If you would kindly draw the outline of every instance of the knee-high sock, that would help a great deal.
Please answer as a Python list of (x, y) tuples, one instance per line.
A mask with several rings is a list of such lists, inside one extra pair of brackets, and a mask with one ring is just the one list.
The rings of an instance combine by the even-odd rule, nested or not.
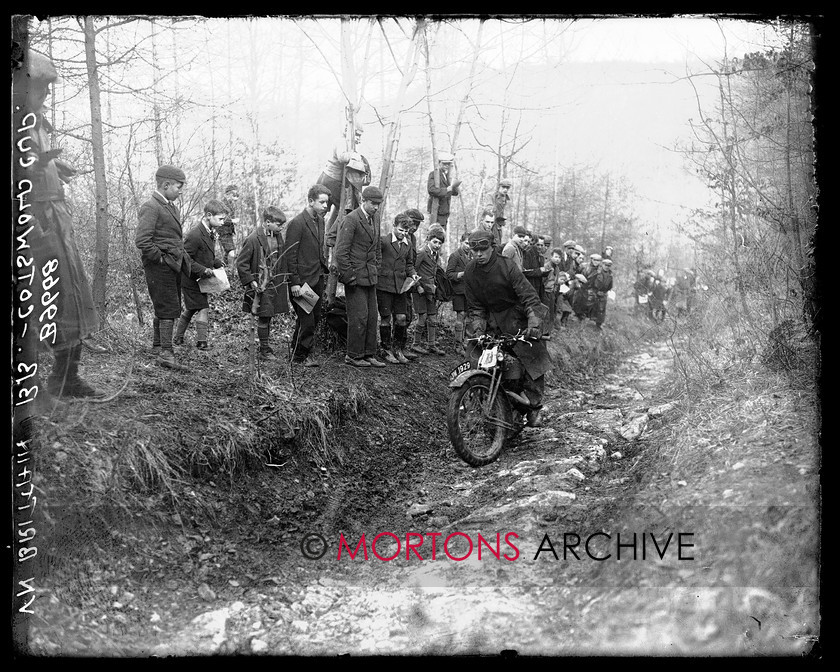
[(394, 347), (401, 350), (405, 348), (407, 339), (407, 326), (398, 324), (394, 326)]
[(270, 318), (259, 318), (257, 330), (261, 350), (264, 350), (269, 347), (270, 325)]
[(173, 350), (173, 346), (172, 341), (174, 325), (174, 319), (160, 319), (160, 344), (163, 349)]
[(188, 327), (193, 316), (196, 311), (192, 310), (184, 310), (178, 320), (175, 330), (175, 337), (183, 337)]
[(456, 319), (454, 329), (454, 333), (455, 339), (458, 344), (462, 344), (464, 335), (464, 313), (462, 312), (456, 314)]
[(160, 319), (156, 317), (153, 320), (153, 347), (160, 347), (161, 343), (160, 328)]
[(195, 324), (197, 333), (196, 338), (197, 341), (202, 341), (206, 342), (208, 340), (209, 322), (206, 320), (196, 320)]
[(427, 315), (424, 313), (419, 313), (418, 318), (417, 325), (415, 326), (414, 339), (414, 344), (418, 345), (422, 344), (426, 335), (426, 331)]
[(431, 346), (436, 346), (436, 342), (437, 326), (433, 320), (429, 319), (427, 323), (428, 339), (428, 344)]
[(386, 351), (389, 351), (391, 348), (391, 328), (390, 324), (381, 324), (379, 328), (381, 348)]

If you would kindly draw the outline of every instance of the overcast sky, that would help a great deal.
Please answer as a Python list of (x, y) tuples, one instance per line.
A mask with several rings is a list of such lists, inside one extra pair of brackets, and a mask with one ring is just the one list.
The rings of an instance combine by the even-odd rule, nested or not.
[(586, 62), (615, 60), (648, 62), (665, 61), (682, 61), (694, 56), (705, 60), (719, 58), (727, 47), (731, 55), (764, 48), (765, 24), (759, 22), (725, 19), (715, 20), (707, 15), (680, 18), (613, 18), (597, 20), (582, 19), (575, 22), (571, 30), (574, 35), (574, 47), (568, 54), (569, 60)]

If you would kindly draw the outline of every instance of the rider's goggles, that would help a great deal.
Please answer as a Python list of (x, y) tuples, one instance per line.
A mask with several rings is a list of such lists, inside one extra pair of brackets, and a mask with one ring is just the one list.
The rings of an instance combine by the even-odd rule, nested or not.
[(470, 249), (474, 251), (483, 251), (489, 249), (491, 246), (491, 242), (486, 240), (479, 240), (481, 241), (471, 242), (469, 244)]

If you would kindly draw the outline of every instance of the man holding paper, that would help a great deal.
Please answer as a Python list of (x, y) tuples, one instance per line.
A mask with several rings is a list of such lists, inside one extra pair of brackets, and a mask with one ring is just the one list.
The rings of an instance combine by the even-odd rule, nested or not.
[(322, 184), (316, 184), (309, 189), (306, 208), (288, 223), (285, 241), (290, 288), (293, 305), (297, 318), (290, 349), (292, 363), (301, 363), (306, 367), (317, 367), (318, 363), (311, 354), (314, 345), (316, 328), (319, 321), (323, 302), (324, 276), (329, 272), (323, 250), (325, 230), (324, 214), (330, 201), (331, 191)]

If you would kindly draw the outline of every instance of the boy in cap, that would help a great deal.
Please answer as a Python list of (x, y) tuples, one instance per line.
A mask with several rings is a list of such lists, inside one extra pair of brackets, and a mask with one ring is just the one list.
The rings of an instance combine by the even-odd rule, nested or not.
[(324, 253), (325, 224), (324, 215), (328, 209), (331, 190), (323, 184), (315, 184), (308, 190), (307, 205), (301, 213), (291, 220), (286, 231), (285, 244), (286, 263), (289, 273), (289, 284), (292, 297), (300, 296), (302, 285), (308, 284), (315, 294), (319, 297), (311, 312), (307, 313), (296, 301), (291, 301), (297, 317), (291, 345), (291, 360), (296, 363), (302, 363), (304, 367), (317, 367), (318, 363), (311, 354), (315, 341), (316, 328), (320, 320), (325, 285), (324, 276), (329, 273)]
[(185, 180), (185, 173), (175, 166), (163, 165), (155, 173), (157, 187), (151, 198), (141, 206), (136, 230), (135, 243), (140, 252), (149, 293), (153, 304), (155, 316), (153, 322), (153, 352), (158, 353), (158, 363), (165, 367), (176, 368), (172, 340), (175, 320), (181, 316), (181, 284), (182, 274), (191, 274), (191, 259), (184, 249), (179, 209), (173, 204), (181, 193)]
[(203, 350), (208, 349), (209, 315), (209, 304), (208, 295), (201, 292), (197, 279), (208, 278), (214, 276), (213, 269), (222, 268), (224, 264), (215, 257), (215, 244), (218, 232), (222, 227), (228, 215), (225, 205), (217, 200), (210, 200), (205, 204), (203, 216), (199, 224), (190, 229), (185, 238), (184, 248), (191, 260), (191, 272), (181, 278), (184, 309), (177, 323), (173, 340), (173, 345), (183, 345), (185, 333), (191, 321), (195, 316), (196, 332), (196, 348)]
[(459, 195), (460, 180), (450, 181), (450, 172), (454, 163), (454, 155), (447, 152), (439, 152), (438, 157), (438, 168), (430, 172), (427, 182), (427, 190), (429, 195), (427, 209), (429, 213), (433, 213), (433, 202), (437, 198), (437, 217), (431, 224), (438, 223), (445, 229), (449, 219), (451, 197)]
[[(22, 68), (14, 72), (13, 97), (15, 114), (14, 128), (24, 132), (13, 155), (15, 177), (20, 191), (28, 184), (30, 189), (19, 196), (19, 234), (15, 247), (21, 256), (17, 257), (18, 284), (14, 295), (21, 296), (24, 290), (33, 294), (28, 320), (21, 311), (14, 313), (22, 323), (15, 350), (16, 375), (23, 377), (16, 382), (15, 411), (28, 411), (27, 401), (35, 400), (35, 407), (51, 411), (50, 395), (58, 397), (93, 397), (101, 395), (78, 375), (83, 341), (99, 328), (98, 318), (86, 272), (76, 244), (70, 208), (66, 202), (63, 185), (76, 175), (75, 168), (58, 158), (61, 149), (51, 149), (49, 133), (53, 130), (43, 113), (50, 86), (59, 77), (53, 63), (44, 55), (28, 49)], [(55, 360), (45, 388), (38, 385), (37, 341), (52, 348)], [(31, 260), (25, 251), (31, 245)], [(21, 302), (17, 311), (25, 309)], [(30, 266), (20, 266), (28, 260)]]
[(381, 236), (381, 265), (376, 290), (377, 302), (380, 319), (380, 343), (386, 361), (393, 364), (407, 364), (410, 360), (404, 356), (407, 340), (407, 308), (409, 293), (401, 291), (407, 278), (417, 278), (413, 263), (414, 255), (407, 237), (407, 231), (411, 224), (411, 219), (403, 212), (395, 217), (391, 233)]
[(259, 341), (259, 356), (261, 360), (274, 361), (276, 357), (270, 345), (270, 325), (272, 317), (277, 314), (289, 312), (289, 305), (284, 247), (281, 231), (287, 217), (278, 207), (270, 206), (263, 213), (263, 224), (255, 228), (244, 241), (236, 260), (238, 274), (245, 291), (242, 307), (243, 312), (258, 316), (257, 333)]
[(551, 250), (549, 259), (546, 266), (549, 272), (545, 279), (545, 290), (547, 302), (549, 309), (549, 318), (550, 328), (554, 328), (557, 312), (563, 300), (564, 295), (561, 289), (564, 285), (567, 276), (563, 268), (563, 252), (562, 248), (555, 248)]
[(534, 287), (540, 297), (541, 302), (547, 305), (548, 302), (545, 294), (544, 277), (551, 271), (545, 268), (545, 263), (542, 252), (538, 245), (539, 237), (529, 230), (526, 237), (526, 245), (523, 251), (522, 259), (523, 267), (523, 273), (529, 281)]
[[(409, 243), (412, 264), (416, 269), (417, 246), (416, 232), (424, 220), (424, 216), (420, 210), (412, 207), (404, 212), (410, 219), (410, 225), (407, 230), (407, 239)], [(411, 289), (407, 298), (407, 312), (406, 316), (408, 328), (413, 323), (417, 313), (414, 309), (414, 304), (418, 296), (415, 289)], [(416, 360), (419, 356), (410, 349), (403, 349), (403, 356), (410, 360)]]
[[(415, 341), (411, 349), (420, 354), (433, 354), (442, 355), (447, 354), (437, 346), (437, 302), (435, 296), (436, 289), (435, 280), (436, 272), (439, 265), (439, 252), (445, 240), (445, 234), (442, 226), (434, 224), (430, 226), (425, 244), (418, 252), (416, 260), (416, 271), (420, 278), (420, 282), (417, 288), (417, 300), (414, 307), (418, 313), (418, 323), (415, 332)], [(426, 333), (426, 345), (421, 344), (424, 332)]]
[(580, 321), (586, 318), (594, 318), (597, 306), (597, 294), (596, 279), (600, 273), (600, 264), (602, 259), (600, 254), (594, 253), (590, 255), (589, 263), (582, 268), (581, 273), (586, 279), (586, 286), (584, 290), (576, 292), (574, 308), (577, 317)]
[(466, 267), (472, 256), (469, 249), (468, 232), (461, 235), (459, 248), (452, 252), (447, 261), (446, 275), (452, 285), (452, 306), (455, 313), (455, 323), (454, 334), (456, 342), (455, 352), (463, 357), (465, 353), (463, 342), (465, 324), (466, 306), (465, 292), (463, 282), (463, 278)]
[(613, 283), (611, 268), (612, 260), (602, 258), (600, 263), (598, 272), (593, 281), (592, 286), (595, 296), (592, 311), (592, 317), (595, 321), (597, 329), (601, 329), (605, 318), (608, 297), (607, 293), (612, 289)]
[(384, 367), (385, 363), (377, 359), (377, 308), (376, 289), (382, 254), (378, 211), (384, 195), (377, 187), (369, 186), (362, 193), (362, 204), (346, 216), (338, 234), (335, 250), (335, 256), (339, 280), (344, 283), (348, 325), (345, 363), (359, 368)]

